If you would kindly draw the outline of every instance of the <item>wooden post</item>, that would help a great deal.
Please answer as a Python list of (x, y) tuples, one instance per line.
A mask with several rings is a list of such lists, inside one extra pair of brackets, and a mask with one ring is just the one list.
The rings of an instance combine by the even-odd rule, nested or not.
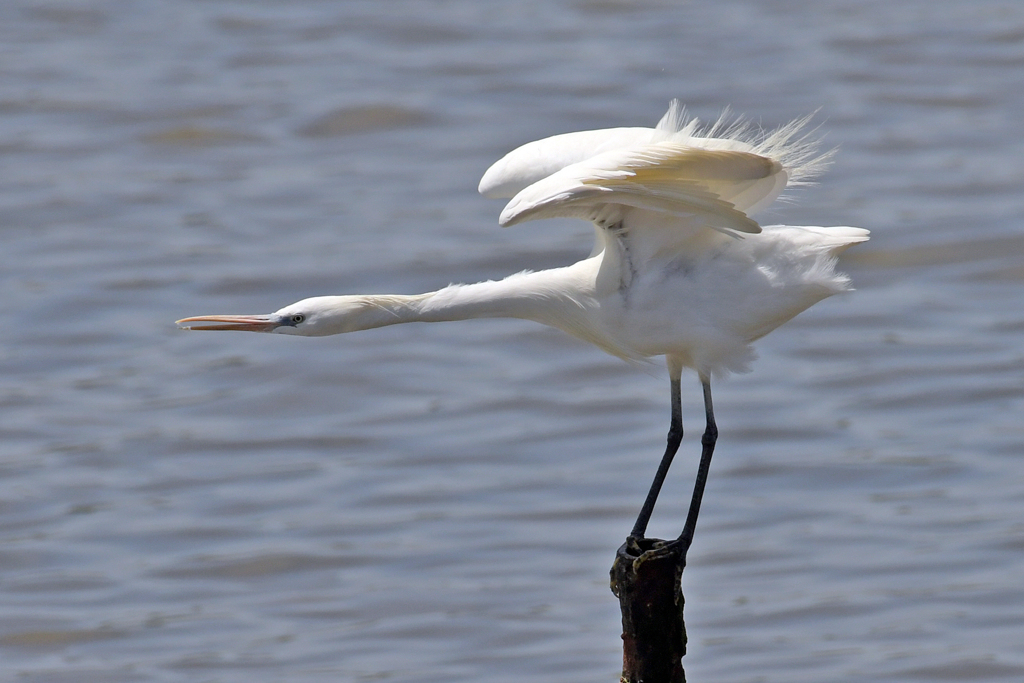
[(683, 618), (684, 600), (681, 587), (682, 572), (685, 566), (686, 547), (679, 541), (667, 541), (630, 536), (618, 550), (611, 571), (611, 590), (619, 598), (622, 617), (623, 661), (621, 683), (686, 683), (681, 659), (685, 655), (687, 640)]

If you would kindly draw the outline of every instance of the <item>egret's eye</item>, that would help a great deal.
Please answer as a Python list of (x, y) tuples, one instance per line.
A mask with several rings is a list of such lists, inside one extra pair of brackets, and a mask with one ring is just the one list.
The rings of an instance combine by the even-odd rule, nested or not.
[(305, 321), (306, 316), (302, 314), (293, 314), (290, 318), (291, 325), (297, 325)]

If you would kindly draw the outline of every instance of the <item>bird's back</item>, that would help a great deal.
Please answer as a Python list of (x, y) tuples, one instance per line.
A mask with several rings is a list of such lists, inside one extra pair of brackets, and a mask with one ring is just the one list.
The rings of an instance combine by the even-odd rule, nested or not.
[(761, 233), (737, 239), (719, 234), (687, 251), (642, 254), (638, 245), (626, 235), (608, 241), (606, 248), (594, 258), (594, 309), (589, 315), (607, 341), (601, 346), (618, 345), (620, 356), (631, 358), (671, 355), (704, 375), (745, 371), (753, 355), (750, 344), (822, 299), (851, 288), (848, 276), (835, 270), (837, 254), (850, 245), (867, 240), (869, 231), (848, 227), (826, 227), (766, 226)]

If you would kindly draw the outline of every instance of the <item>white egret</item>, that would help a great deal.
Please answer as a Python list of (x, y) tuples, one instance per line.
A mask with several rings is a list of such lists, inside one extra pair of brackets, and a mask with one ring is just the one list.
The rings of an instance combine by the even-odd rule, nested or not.
[(773, 202), (787, 185), (801, 185), (823, 169), (830, 154), (819, 154), (817, 141), (805, 131), (809, 116), (767, 134), (745, 123), (725, 119), (703, 130), (675, 100), (655, 128), (623, 128), (567, 133), (520, 146), (497, 162), (483, 175), (478, 191), (488, 197), (512, 197), (498, 219), (503, 226), (546, 217), (580, 217), (595, 225), (596, 243), (591, 256), (573, 265), (537, 272), (521, 272), (499, 281), (452, 285), (425, 294), (324, 296), (305, 299), (267, 315), (212, 315), (184, 318), (177, 324), (194, 330), (234, 330), (322, 336), (411, 322), (433, 322), (495, 317), (528, 319), (552, 326), (626, 360), (666, 357), (671, 387), (671, 420), (666, 451), (632, 534), (642, 538), (665, 475), (683, 435), (679, 383), (684, 367), (695, 370), (703, 387), (706, 417), (702, 457), (687, 523), (679, 540), (689, 546), (717, 434), (710, 390), (711, 376), (745, 370), (753, 355), (751, 343), (822, 299), (850, 288), (848, 277), (835, 271), (836, 255), (850, 245), (868, 240), (868, 230), (852, 227), (759, 226), (749, 215)]

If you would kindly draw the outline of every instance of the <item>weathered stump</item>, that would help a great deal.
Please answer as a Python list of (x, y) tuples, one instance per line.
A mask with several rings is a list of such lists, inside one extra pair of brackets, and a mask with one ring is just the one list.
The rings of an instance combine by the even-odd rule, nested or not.
[(618, 550), (611, 571), (611, 590), (619, 598), (622, 617), (623, 661), (621, 683), (686, 683), (681, 659), (685, 655), (687, 640), (683, 617), (684, 600), (681, 587), (682, 572), (685, 566), (685, 547), (681, 542), (631, 537)]

